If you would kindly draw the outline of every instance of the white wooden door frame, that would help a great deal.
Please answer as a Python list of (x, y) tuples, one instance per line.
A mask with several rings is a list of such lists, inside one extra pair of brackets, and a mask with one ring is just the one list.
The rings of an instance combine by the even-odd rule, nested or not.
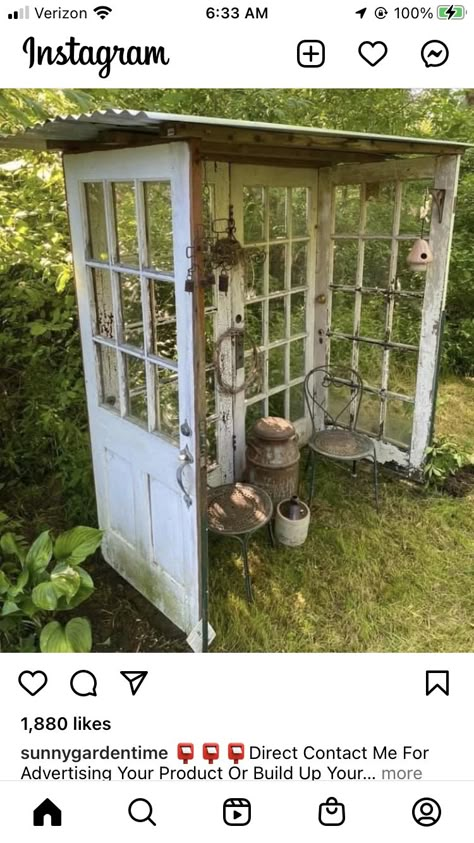
[[(208, 471), (208, 482), (210, 486), (216, 486), (232, 482), (234, 477), (233, 428), (232, 396), (218, 390), (216, 384), (215, 393), (216, 407), (217, 465)], [(207, 161), (203, 163), (203, 188), (209, 187), (213, 192), (213, 220), (223, 220), (228, 218), (229, 210), (229, 164)], [(219, 292), (217, 281), (212, 290), (213, 306), (206, 311), (208, 316), (211, 312), (214, 326), (213, 346), (232, 324), (232, 290), (234, 273), (232, 273), (228, 294)], [(232, 373), (232, 341), (228, 339), (221, 343), (219, 367), (223, 373)], [(213, 232), (205, 232), (212, 235)]]
[[(193, 347), (193, 297), (184, 292), (184, 282), (189, 266), (186, 250), (191, 243), (190, 152), (186, 143), (178, 143), (126, 150), (104, 151), (65, 156), (64, 162), (78, 302), (99, 522), (104, 529), (103, 554), (107, 561), (181, 629), (189, 632), (200, 620), (200, 552), (198, 523), (201, 506), (198, 493), (199, 420), (195, 418), (195, 397)], [(92, 326), (91, 284), (86, 252), (88, 234), (83, 182), (132, 181), (170, 181), (172, 194), (174, 271), (177, 321), (179, 404), (179, 445), (159, 434), (147, 430), (99, 405), (99, 380)], [(124, 486), (128, 484), (134, 489), (121, 508), (120, 499), (114, 505), (125, 524), (129, 523), (136, 541), (125, 541), (114, 531), (110, 511), (111, 496), (120, 495), (120, 489), (110, 487), (107, 459), (122, 460)], [(187, 447), (193, 461), (185, 469), (184, 482), (192, 503), (187, 507), (176, 480), (180, 452)], [(162, 565), (155, 549), (160, 542), (171, 547), (176, 559), (176, 568), (170, 569)], [(185, 421), (192, 432), (186, 436), (181, 428)], [(139, 240), (145, 233), (139, 230)]]
[[(392, 160), (373, 164), (345, 165), (320, 169), (319, 198), (318, 253), (316, 291), (317, 304), (315, 322), (315, 365), (323, 365), (327, 362), (326, 337), (331, 317), (331, 292), (329, 286), (332, 282), (335, 211), (335, 187), (341, 185), (356, 185), (376, 182), (432, 179), (434, 188), (446, 190), (442, 221), (433, 203), (429, 240), (435, 260), (427, 268), (415, 396), (412, 440), (410, 450), (404, 451), (392, 444), (375, 439), (378, 461), (392, 463), (414, 476), (420, 476), (431, 433), (438, 367), (439, 336), (445, 301), (453, 227), (460, 157), (455, 155), (442, 155), (437, 157), (403, 160)], [(318, 417), (318, 424), (322, 429), (324, 422), (321, 412)], [(359, 258), (358, 274), (362, 272), (362, 265)]]

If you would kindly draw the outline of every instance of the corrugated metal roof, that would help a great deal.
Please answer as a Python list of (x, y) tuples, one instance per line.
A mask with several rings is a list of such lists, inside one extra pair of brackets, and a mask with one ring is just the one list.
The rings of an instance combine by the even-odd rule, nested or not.
[[(35, 125), (16, 135), (0, 136), (0, 148), (22, 148), (45, 149), (54, 145), (57, 149), (71, 141), (79, 144), (99, 140), (105, 131), (121, 130), (152, 133), (172, 131), (172, 124), (179, 125), (182, 133), (189, 126), (190, 135), (200, 126), (205, 136), (211, 139), (215, 129), (231, 129), (238, 133), (244, 130), (279, 135), (279, 144), (285, 145), (284, 134), (288, 136), (288, 147), (303, 146), (318, 150), (318, 139), (322, 148), (349, 150), (353, 149), (360, 150), (363, 145), (372, 144), (383, 152), (418, 152), (437, 154), (440, 150), (462, 152), (472, 145), (449, 140), (410, 138), (369, 133), (351, 132), (269, 123), (141, 111), (109, 109), (88, 114), (60, 116)], [(233, 142), (230, 135), (227, 142)]]

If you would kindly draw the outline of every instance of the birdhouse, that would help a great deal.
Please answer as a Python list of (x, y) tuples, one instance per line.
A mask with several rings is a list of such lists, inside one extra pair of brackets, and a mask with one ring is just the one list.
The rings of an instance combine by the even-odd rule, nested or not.
[(421, 271), (426, 270), (426, 267), (433, 262), (433, 254), (428, 242), (422, 238), (418, 238), (415, 242), (408, 256), (407, 261), (410, 268), (414, 271)]

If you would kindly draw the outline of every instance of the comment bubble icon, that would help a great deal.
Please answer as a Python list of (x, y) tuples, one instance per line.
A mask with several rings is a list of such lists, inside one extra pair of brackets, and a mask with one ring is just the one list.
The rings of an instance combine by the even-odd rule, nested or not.
[(87, 670), (80, 670), (73, 674), (70, 681), (70, 685), (73, 692), (77, 695), (82, 697), (91, 696), (97, 696), (97, 680), (94, 674)]

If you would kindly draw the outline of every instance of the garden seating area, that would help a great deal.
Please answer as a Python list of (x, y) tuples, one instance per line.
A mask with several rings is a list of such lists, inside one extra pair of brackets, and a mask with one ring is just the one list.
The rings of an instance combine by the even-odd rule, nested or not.
[[(474, 465), (465, 470), (468, 481), (450, 485), (451, 493), (410, 483), (382, 470), (380, 481), (380, 514), (374, 509), (371, 467), (360, 470), (355, 481), (348, 467), (330, 460), (319, 464), (308, 539), (301, 548), (271, 548), (265, 536), (254, 538), (249, 553), (255, 604), (249, 608), (242, 586), (242, 561), (232, 542), (211, 542), (211, 618), (218, 635), (214, 647), (223, 651), (375, 652), (472, 651), (474, 642)], [(436, 435), (458, 445), (453, 454), (474, 456), (474, 379), (447, 378), (440, 385)], [(456, 469), (455, 457), (444, 461), (441, 454), (438, 465)]]
[[(468, 651), (474, 647), (474, 319), (474, 148), (474, 101), (462, 91), (268, 91), (101, 91), (5, 91), (0, 92), (0, 430), (0, 651), (53, 652), (206, 650), (215, 630), (214, 650), (276, 652)], [(281, 457), (279, 481), (272, 480), (260, 453), (274, 449)], [(284, 543), (285, 520), (301, 521), (302, 542)], [(242, 512), (231, 510), (238, 496)]]

